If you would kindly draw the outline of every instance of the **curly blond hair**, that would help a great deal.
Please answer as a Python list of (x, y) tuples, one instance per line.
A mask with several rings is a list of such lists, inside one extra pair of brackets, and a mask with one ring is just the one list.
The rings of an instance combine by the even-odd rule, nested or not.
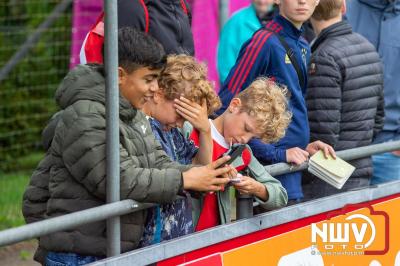
[(173, 100), (182, 96), (201, 105), (204, 99), (207, 104), (208, 115), (212, 114), (221, 107), (221, 103), (219, 97), (216, 95), (213, 84), (207, 80), (207, 69), (205, 65), (198, 62), (193, 57), (185, 55), (170, 55), (167, 59), (167, 63), (165, 67), (162, 71), (158, 81), (159, 86), (165, 97), (170, 100)]
[(258, 78), (250, 84), (251, 85), (235, 97), (240, 99), (242, 103), (241, 111), (247, 112), (250, 116), (255, 118), (257, 127), (262, 133), (261, 137), (262, 141), (269, 143), (275, 142), (282, 138), (285, 134), (285, 132), (291, 120), (292, 114), (288, 110), (288, 102), (286, 97), (288, 92), (286, 88), (278, 86), (275, 82), (267, 78)]

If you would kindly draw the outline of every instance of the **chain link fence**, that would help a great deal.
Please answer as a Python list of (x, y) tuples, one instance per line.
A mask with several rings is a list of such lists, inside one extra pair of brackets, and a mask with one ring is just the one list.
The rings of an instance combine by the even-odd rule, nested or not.
[[(41, 132), (47, 121), (57, 110), (54, 100), (54, 93), (59, 83), (69, 69), (71, 38), (71, 26), (72, 10), (70, 6), (66, 12), (62, 13), (50, 27), (45, 29), (38, 42), (34, 44), (27, 54), (0, 83), (0, 172), (18, 171), (33, 165), (25, 166), (26, 160), (31, 154), (41, 150)], [(0, 0), (0, 68), (5, 65), (27, 39), (49, 15), (61, 0)]]

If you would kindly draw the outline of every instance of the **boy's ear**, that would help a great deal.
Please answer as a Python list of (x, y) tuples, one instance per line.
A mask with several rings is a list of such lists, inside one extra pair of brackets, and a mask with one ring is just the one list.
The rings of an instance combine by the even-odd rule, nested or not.
[(127, 74), (126, 72), (122, 67), (118, 67), (118, 84), (120, 85), (124, 83), (126, 78), (126, 74)]
[(156, 91), (153, 95), (153, 99), (154, 103), (158, 104), (161, 100), (163, 96), (161, 92), (160, 91), (159, 89), (158, 91)]
[(315, 5), (315, 6), (319, 6), (318, 5), (320, 1), (321, 0), (316, 0)]
[(242, 104), (241, 101), (241, 99), (237, 98), (233, 98), (231, 101), (229, 106), (228, 107), (228, 111), (231, 113), (235, 113), (235, 114), (240, 112)]

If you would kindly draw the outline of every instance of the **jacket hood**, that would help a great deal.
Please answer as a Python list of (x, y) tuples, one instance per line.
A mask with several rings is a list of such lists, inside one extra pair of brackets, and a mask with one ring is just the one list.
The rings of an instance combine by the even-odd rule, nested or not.
[(397, 15), (399, 15), (400, 13), (400, 0), (358, 0), (362, 3), (372, 8), (378, 9), (385, 12), (386, 13), (393, 13)]
[[(78, 65), (77, 67), (70, 71), (61, 83), (56, 92), (55, 97), (57, 103), (61, 109), (65, 109), (76, 102), (82, 100), (88, 100), (98, 102), (105, 105), (106, 99), (105, 93), (106, 94), (104, 73), (104, 69), (102, 65)], [(121, 119), (129, 119), (134, 117), (136, 113), (136, 109), (123, 97), (120, 94), (119, 101), (119, 110)]]

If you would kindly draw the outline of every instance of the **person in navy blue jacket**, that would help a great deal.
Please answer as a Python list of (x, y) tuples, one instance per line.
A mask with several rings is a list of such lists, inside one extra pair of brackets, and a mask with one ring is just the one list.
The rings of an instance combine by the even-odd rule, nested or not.
[[(306, 161), (308, 156), (323, 148), (326, 156), (330, 153), (335, 156), (334, 152), (332, 147), (320, 141), (309, 143), (309, 129), (305, 97), (307, 85), (307, 67), (310, 57), (310, 46), (302, 36), (302, 24), (309, 19), (320, 0), (279, 0), (279, 15), (254, 34), (242, 47), (237, 60), (224, 83), (219, 93), (223, 106), (219, 112), (224, 111), (232, 98), (238, 93), (246, 88), (252, 81), (261, 76), (266, 76), (287, 87), (290, 93), (289, 106), (293, 116), (285, 137), (275, 144), (266, 144), (259, 140), (254, 139), (249, 143), (256, 157), (265, 164), (270, 164), (282, 162), (300, 164)], [(301, 185), (301, 172), (296, 172), (277, 177), (286, 189), (291, 203), (299, 202), (303, 196)], [(293, 56), (289, 56), (291, 49)]]

